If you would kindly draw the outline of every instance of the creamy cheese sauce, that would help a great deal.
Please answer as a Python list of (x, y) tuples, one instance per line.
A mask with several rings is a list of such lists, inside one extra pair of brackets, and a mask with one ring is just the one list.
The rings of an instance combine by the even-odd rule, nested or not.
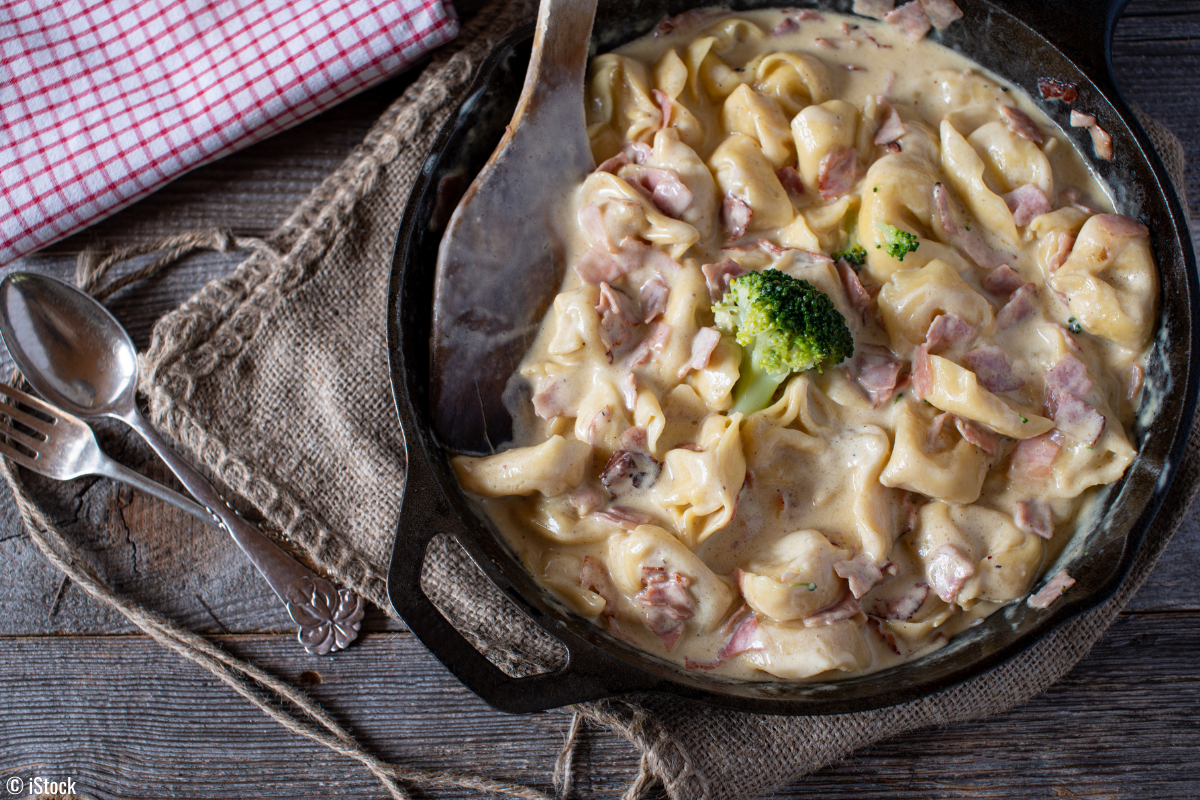
[[(571, 270), (505, 395), (515, 421), (514, 440), (494, 457), (454, 459), (458, 474), (539, 581), (576, 612), (650, 652), (693, 668), (749, 679), (820, 679), (877, 670), (929, 652), (1003, 605), (1030, 597), (1045, 606), (1071, 582), (1057, 574), (1041, 592), (1041, 573), (1073, 536), (1081, 511), (1097, 488), (1118, 480), (1136, 453), (1126, 432), (1138, 408), (1145, 357), (1156, 318), (1156, 273), (1145, 228), (1113, 212), (1112, 200), (1068, 140), (1024, 94), (933, 41), (911, 41), (896, 27), (864, 18), (762, 11), (687, 15), (668, 33), (645, 37), (592, 61), (586, 104), (597, 170), (575, 192), (560, 226)], [(767, 268), (802, 278), (831, 297), (855, 339), (854, 358), (790, 377), (763, 411), (731, 412), (744, 349), (730, 332), (716, 330), (712, 308), (734, 275)], [(900, 259), (888, 253), (887, 225), (915, 235), (919, 245)], [(864, 250), (861, 266), (830, 257), (848, 250), (854, 236)]]

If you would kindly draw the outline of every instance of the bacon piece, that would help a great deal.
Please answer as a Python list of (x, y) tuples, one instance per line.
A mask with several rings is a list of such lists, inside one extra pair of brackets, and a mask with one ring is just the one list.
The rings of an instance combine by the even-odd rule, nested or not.
[(1013, 215), (1014, 224), (1024, 227), (1037, 216), (1053, 211), (1051, 205), (1045, 194), (1037, 185), (1030, 183), (1018, 187), (1011, 192), (1004, 194), (1003, 198)]
[(627, 429), (618, 439), (617, 445), (619, 449), (632, 451), (640, 453), (648, 453), (648, 434), (644, 427), (635, 425)]
[(664, 129), (669, 128), (673, 113), (673, 105), (672, 98), (667, 94), (658, 89), (652, 89), (652, 96), (659, 105), (661, 120), (660, 129)]
[(850, 591), (846, 589), (837, 601), (804, 617), (803, 621), (804, 627), (815, 627), (831, 624), (850, 619), (862, 613), (861, 607)]
[(643, 323), (649, 323), (665, 312), (668, 304), (670, 288), (662, 277), (656, 273), (642, 285), (639, 293), (642, 310), (642, 319)]
[(785, 190), (789, 193), (798, 196), (803, 195), (805, 190), (801, 177), (795, 167), (790, 166), (786, 166), (776, 170), (776, 176)]
[(605, 607), (602, 614), (610, 617), (615, 614), (619, 595), (603, 562), (591, 556), (586, 556), (583, 560), (580, 572), (581, 587), (594, 592), (605, 600)]
[(613, 498), (645, 488), (651, 487), (658, 479), (661, 472), (661, 464), (651, 456), (645, 453), (628, 450), (619, 450), (614, 452), (601, 472), (600, 481)]
[(1058, 429), (1090, 446), (1096, 443), (1106, 427), (1106, 418), (1090, 405), (1068, 391), (1056, 389), (1047, 389), (1046, 405), (1049, 415), (1055, 422)]
[(916, 582), (908, 585), (898, 594), (892, 594), (892, 584), (887, 587), (889, 596), (885, 598), (876, 598), (871, 611), (871, 615), (887, 620), (906, 621), (912, 618), (924, 603), (928, 596), (930, 587), (925, 582)]
[(616, 174), (621, 167), (632, 163), (628, 155), (622, 151), (604, 161), (598, 166), (594, 172)]
[(1045, 586), (1029, 599), (1029, 604), (1034, 607), (1042, 609), (1048, 608), (1052, 604), (1076, 582), (1065, 570), (1061, 570), (1049, 580)]
[(1051, 274), (1063, 265), (1068, 258), (1076, 240), (1076, 234), (1069, 231), (1064, 231), (1059, 234), (1057, 249), (1047, 258), (1047, 266)]
[(569, 381), (561, 376), (550, 376), (542, 375), (535, 381), (534, 392), (532, 399), (535, 413), (539, 418), (548, 419), (562, 415), (569, 409), (568, 396)]
[(1083, 400), (1094, 388), (1094, 383), (1090, 376), (1087, 366), (1081, 360), (1071, 353), (1066, 353), (1045, 375), (1045, 385), (1048, 390), (1065, 391), (1070, 393)]
[(996, 393), (1016, 390), (1024, 386), (1024, 381), (1013, 374), (1012, 368), (1003, 349), (995, 344), (988, 344), (969, 351), (963, 357), (963, 364), (974, 373), (981, 384), (989, 391)]
[(866, 552), (859, 552), (853, 559), (840, 561), (834, 565), (834, 571), (840, 577), (847, 580), (850, 591), (855, 599), (859, 599), (878, 583), (883, 580), (883, 574), (880, 568)]
[(720, 302), (729, 288), (730, 284), (734, 279), (752, 271), (730, 258), (726, 258), (720, 263), (705, 264), (701, 267), (710, 295), (710, 300), (714, 303)]
[(1012, 132), (1036, 144), (1042, 144), (1044, 139), (1035, 122), (1025, 113), (1015, 108), (1007, 106), (1000, 106), (999, 112)]
[(893, 396), (904, 364), (895, 358), (889, 349), (883, 346), (868, 344), (861, 344), (856, 347), (855, 357), (846, 366), (851, 379), (861, 387), (876, 408), (880, 406)]
[(1110, 134), (1098, 125), (1093, 125), (1089, 130), (1093, 144), (1094, 154), (1099, 158), (1111, 162), (1114, 158), (1113, 140)]
[(829, 201), (852, 190), (856, 180), (857, 155), (855, 148), (832, 148), (822, 159), (819, 166), (817, 184), (822, 200)]
[(744, 236), (753, 217), (753, 210), (745, 200), (731, 193), (727, 193), (723, 200), (721, 212), (721, 220), (726, 233), (727, 241), (733, 241)]
[(927, 565), (927, 573), (931, 587), (940, 599), (947, 603), (951, 603), (965, 584), (976, 572), (975, 564), (953, 545), (944, 544), (935, 553)]
[(1101, 214), (1096, 218), (1096, 222), (1103, 231), (1115, 237), (1130, 238), (1149, 236), (1149, 229), (1145, 226), (1128, 216), (1117, 214)]
[(895, 5), (894, 0), (854, 0), (853, 7), (853, 13), (863, 16), (869, 17), (880, 20), (884, 20), (890, 12), (894, 10)]
[(691, 206), (694, 200), (694, 195), (684, 184), (675, 170), (662, 168), (639, 166), (624, 170), (630, 183), (645, 190), (656, 208), (667, 216), (677, 219)]
[(789, 16), (785, 18), (771, 30), (771, 36), (784, 36), (795, 32), (799, 30), (799, 24), (795, 19)]
[(650, 332), (637, 346), (632, 352), (628, 363), (630, 367), (640, 366), (650, 361), (654, 353), (661, 353), (669, 338), (671, 330), (670, 326), (661, 322), (653, 323)]
[(681, 382), (690, 370), (701, 370), (706, 368), (712, 353), (720, 340), (720, 332), (713, 328), (702, 327), (696, 333), (691, 344), (691, 359), (681, 367), (677, 377)]
[(936, 354), (948, 348), (958, 344), (963, 344), (972, 340), (976, 334), (976, 329), (954, 314), (939, 314), (931, 323), (926, 336), (926, 342), (927, 352)]
[(1070, 113), (1070, 125), (1077, 128), (1082, 127), (1091, 127), (1097, 123), (1095, 116), (1081, 112), (1073, 109)]
[(625, 238), (614, 253), (601, 244), (593, 244), (575, 266), (575, 270), (583, 282), (591, 284), (612, 283), (642, 265), (644, 258), (648, 256), (647, 252), (648, 246), (636, 239)]
[(1070, 104), (1078, 99), (1078, 88), (1075, 84), (1046, 78), (1039, 78), (1037, 84), (1043, 99), (1059, 99), (1065, 103)]
[(758, 623), (758, 615), (753, 612), (742, 617), (732, 631), (730, 637), (718, 653), (718, 659), (722, 662), (739, 654), (750, 651), (763, 649), (763, 644), (757, 635)]
[(1014, 522), (1019, 529), (1027, 533), (1033, 533), (1046, 540), (1051, 539), (1054, 531), (1053, 512), (1049, 504), (1042, 500), (1035, 498), (1016, 502), (1014, 512)]
[(606, 500), (603, 492), (588, 483), (571, 491), (568, 495), (568, 500), (576, 509), (581, 517), (590, 513), (603, 505)]
[(953, 245), (961, 250), (979, 266), (985, 269), (992, 269), (1005, 264), (1004, 260), (987, 246), (978, 232), (965, 230), (957, 225), (950, 211), (948, 192), (942, 183), (938, 182), (934, 187), (933, 193), (937, 204), (941, 223)]
[(883, 96), (879, 96), (876, 101), (884, 111), (886, 115), (872, 142), (877, 145), (885, 145), (895, 142), (906, 133), (906, 128), (897, 111)]
[(953, 22), (963, 17), (963, 13), (954, 0), (920, 0), (924, 11), (933, 26), (939, 31), (943, 30)]
[(913, 41), (918, 41), (926, 35), (931, 27), (931, 23), (922, 6), (918, 0), (912, 0), (887, 14), (885, 20), (890, 24), (897, 26), (906, 37)]
[(997, 434), (976, 424), (972, 421), (955, 415), (954, 419), (956, 427), (963, 439), (978, 447), (991, 457), (995, 457), (999, 449), (999, 438)]
[(682, 633), (684, 625), (695, 613), (695, 601), (689, 590), (690, 580), (676, 571), (668, 574), (664, 567), (644, 567), (642, 571), (641, 581), (644, 588), (634, 597), (635, 601), (641, 608), (647, 627), (659, 637), (668, 651), (672, 650)]
[(601, 518), (626, 530), (632, 530), (641, 525), (646, 525), (654, 523), (654, 517), (639, 511), (621, 506), (614, 505), (606, 509), (595, 512), (590, 516)]
[(911, 381), (917, 398), (926, 398), (932, 390), (932, 376), (929, 358), (929, 348), (928, 344), (923, 344), (914, 351), (911, 373)]
[(1013, 452), (1010, 464), (1010, 471), (1036, 479), (1047, 478), (1051, 473), (1051, 467), (1061, 449), (1064, 439), (1063, 434), (1057, 430), (1042, 435), (1019, 441)]
[(1015, 292), (996, 316), (996, 325), (998, 329), (1005, 330), (1019, 323), (1026, 317), (1035, 310), (1036, 285), (1032, 283), (1026, 283)]
[(998, 296), (1007, 297), (1027, 283), (1021, 275), (1007, 265), (1003, 265), (984, 275), (981, 281), (983, 288), (990, 293)]
[(853, 309), (861, 313), (865, 313), (869, 307), (873, 296), (865, 289), (853, 267), (845, 259), (840, 259), (835, 263), (847, 298)]

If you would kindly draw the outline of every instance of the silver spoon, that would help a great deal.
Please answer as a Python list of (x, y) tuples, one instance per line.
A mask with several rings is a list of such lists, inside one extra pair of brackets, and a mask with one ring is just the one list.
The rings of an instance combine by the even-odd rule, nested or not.
[(74, 287), (43, 275), (16, 272), (0, 281), (0, 330), (11, 356), (26, 379), (47, 401), (82, 418), (111, 417), (125, 422), (149, 444), (188, 489), (235, 540), (286, 606), (290, 616), (300, 627), (299, 640), (310, 653), (324, 654), (344, 648), (357, 637), (364, 609), (362, 598), (345, 589), (336, 590), (333, 585), (304, 567), (238, 514), (222, 499), (211, 483), (174, 449), (142, 416), (136, 405), (138, 370), (135, 346), (119, 322), (97, 301)]

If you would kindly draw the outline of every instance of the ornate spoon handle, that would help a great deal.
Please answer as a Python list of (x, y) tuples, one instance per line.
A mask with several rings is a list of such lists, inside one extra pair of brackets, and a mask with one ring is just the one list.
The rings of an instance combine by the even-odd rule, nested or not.
[(134, 409), (120, 418), (132, 427), (163, 460), (188, 491), (210, 511), (220, 527), (230, 534), (285, 605), (292, 620), (300, 626), (298, 639), (308, 652), (322, 655), (345, 648), (357, 637), (364, 613), (363, 599), (345, 588), (340, 590), (296, 561), (257, 528), (245, 520), (229, 506), (205, 477), (175, 451), (171, 445)]

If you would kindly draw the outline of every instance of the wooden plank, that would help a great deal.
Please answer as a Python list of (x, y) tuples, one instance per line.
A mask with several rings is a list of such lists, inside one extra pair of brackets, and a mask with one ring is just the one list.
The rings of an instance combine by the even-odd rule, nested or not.
[[(0, 780), (14, 773), (76, 778), (82, 790), (98, 798), (160, 796), (191, 798), (252, 794), (260, 798), (380, 796), (380, 789), (361, 768), (281, 729), (215, 679), (142, 637), (0, 637)], [(1200, 773), (1194, 768), (1200, 737), (1193, 715), (1200, 701), (1200, 680), (1194, 666), (1200, 656), (1200, 614), (1123, 616), (1112, 632), (1064, 682), (1025, 707), (986, 721), (912, 733), (875, 746), (775, 794), (796, 799), (913, 800), (928, 798), (1132, 797), (1193, 798), (1200, 794)], [(331, 658), (302, 656), (281, 636), (221, 637), (222, 645), (306, 689), (375, 752), (410, 765), (434, 769), (470, 769), (548, 789), (553, 757), (561, 745), (566, 719), (557, 713), (520, 717), (493, 712), (457, 684), (408, 634), (368, 635), (356, 648)], [(632, 748), (609, 733), (591, 732), (580, 755), (581, 797), (616, 797), (636, 767)], [(475, 797), (472, 792), (446, 791), (440, 797)]]

